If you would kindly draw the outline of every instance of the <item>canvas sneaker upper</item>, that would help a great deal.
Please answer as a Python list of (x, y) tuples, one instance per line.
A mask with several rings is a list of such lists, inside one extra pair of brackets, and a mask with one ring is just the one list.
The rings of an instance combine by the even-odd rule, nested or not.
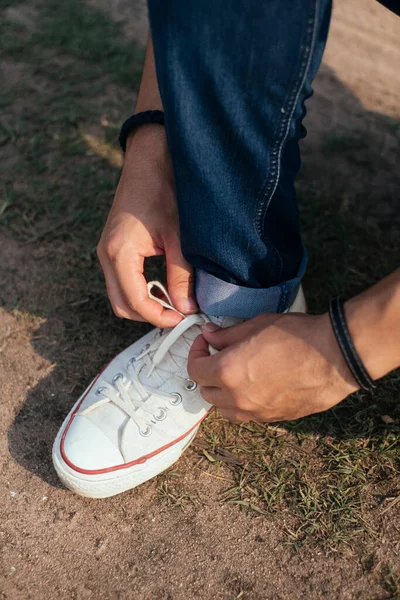
[[(154, 329), (117, 356), (95, 380), (77, 403), (67, 419), (61, 441), (61, 453), (64, 460), (70, 467), (78, 471), (99, 473), (142, 462), (169, 447), (194, 431), (212, 407), (201, 396), (197, 384), (188, 377), (187, 362), (189, 351), (193, 342), (202, 331), (202, 324), (212, 320), (203, 313), (183, 317), (182, 321), (172, 329)], [(163, 286), (157, 282), (149, 282), (149, 295), (169, 309), (176, 310)], [(161, 290), (167, 301), (155, 297), (152, 293), (154, 286)], [(224, 325), (233, 325), (240, 320), (231, 318)], [(222, 324), (222, 320), (211, 319)]]

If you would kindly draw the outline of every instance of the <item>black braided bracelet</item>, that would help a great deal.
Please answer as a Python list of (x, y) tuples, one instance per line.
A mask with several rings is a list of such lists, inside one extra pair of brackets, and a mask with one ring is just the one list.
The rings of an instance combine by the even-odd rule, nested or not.
[(372, 379), (362, 362), (356, 350), (347, 325), (344, 310), (344, 299), (341, 297), (331, 299), (329, 306), (329, 313), (332, 326), (335, 336), (347, 364), (355, 379), (363, 390), (370, 391), (376, 388), (376, 384)]
[(164, 125), (164, 115), (163, 111), (157, 110), (149, 110), (147, 111), (141, 112), (133, 115), (125, 121), (121, 128), (119, 136), (119, 143), (124, 153), (126, 150), (126, 145), (127, 139), (130, 133), (136, 128), (142, 125), (151, 123), (155, 123), (159, 124)]

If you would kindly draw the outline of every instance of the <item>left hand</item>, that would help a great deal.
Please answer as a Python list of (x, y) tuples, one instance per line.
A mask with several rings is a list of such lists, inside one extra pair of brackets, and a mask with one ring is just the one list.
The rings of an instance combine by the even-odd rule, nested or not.
[[(220, 408), (222, 416), (235, 421), (247, 421), (254, 420), (270, 422), (291, 420), (329, 409), (358, 388), (344, 360), (333, 333), (328, 314), (315, 316), (297, 313), (275, 314), (266, 313), (231, 328), (220, 329), (213, 324), (207, 324), (192, 346), (189, 356), (188, 367), (189, 376), (201, 386), (201, 394), (206, 401)], [(216, 354), (209, 356), (208, 345), (221, 351)]]

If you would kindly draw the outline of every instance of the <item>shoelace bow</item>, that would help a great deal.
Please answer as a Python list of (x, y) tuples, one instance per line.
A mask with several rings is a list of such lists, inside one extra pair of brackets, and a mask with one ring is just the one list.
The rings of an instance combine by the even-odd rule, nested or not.
[[(104, 405), (111, 402), (123, 410), (135, 423), (143, 437), (151, 434), (152, 426), (155, 422), (164, 420), (167, 416), (168, 404), (163, 406), (156, 406), (148, 401), (156, 394), (158, 402), (162, 398), (172, 406), (180, 404), (182, 400), (181, 395), (177, 393), (168, 393), (141, 381), (138, 376), (145, 365), (149, 368), (147, 375), (148, 379), (152, 374), (158, 379), (161, 385), (163, 378), (162, 373), (170, 374), (172, 369), (177, 370), (177, 366), (170, 352), (171, 347), (182, 337), (189, 343), (184, 334), (195, 325), (210, 321), (204, 314), (194, 314), (186, 317), (173, 306), (171, 299), (163, 285), (156, 281), (148, 282), (148, 293), (150, 298), (158, 302), (163, 306), (178, 313), (183, 317), (182, 321), (167, 333), (161, 329), (157, 331), (156, 338), (151, 344), (144, 348), (140, 354), (128, 362), (125, 375), (118, 372), (113, 378), (112, 383), (106, 382), (97, 389), (95, 393), (99, 396), (99, 400), (78, 413), (83, 416)], [(153, 287), (157, 287), (167, 297), (167, 302), (153, 295), (151, 291)], [(195, 389), (196, 384), (188, 379), (190, 387), (186, 389)], [(174, 377), (186, 378), (176, 375)]]

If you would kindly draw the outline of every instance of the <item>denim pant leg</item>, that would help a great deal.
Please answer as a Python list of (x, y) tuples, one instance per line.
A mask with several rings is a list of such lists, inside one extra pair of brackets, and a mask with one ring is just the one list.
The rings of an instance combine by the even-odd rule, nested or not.
[(305, 114), (304, 100), (311, 95), (311, 83), (320, 64), (329, 27), (332, 0), (148, 0), (159, 87), (165, 112), (166, 131), (174, 169), (183, 254), (196, 270), (196, 293), (201, 309), (209, 314), (250, 318), (264, 311), (283, 312), (289, 307), (297, 293), (306, 264), (306, 254), (301, 241), (294, 180), (300, 166), (299, 141), (306, 134), (301, 122)]

